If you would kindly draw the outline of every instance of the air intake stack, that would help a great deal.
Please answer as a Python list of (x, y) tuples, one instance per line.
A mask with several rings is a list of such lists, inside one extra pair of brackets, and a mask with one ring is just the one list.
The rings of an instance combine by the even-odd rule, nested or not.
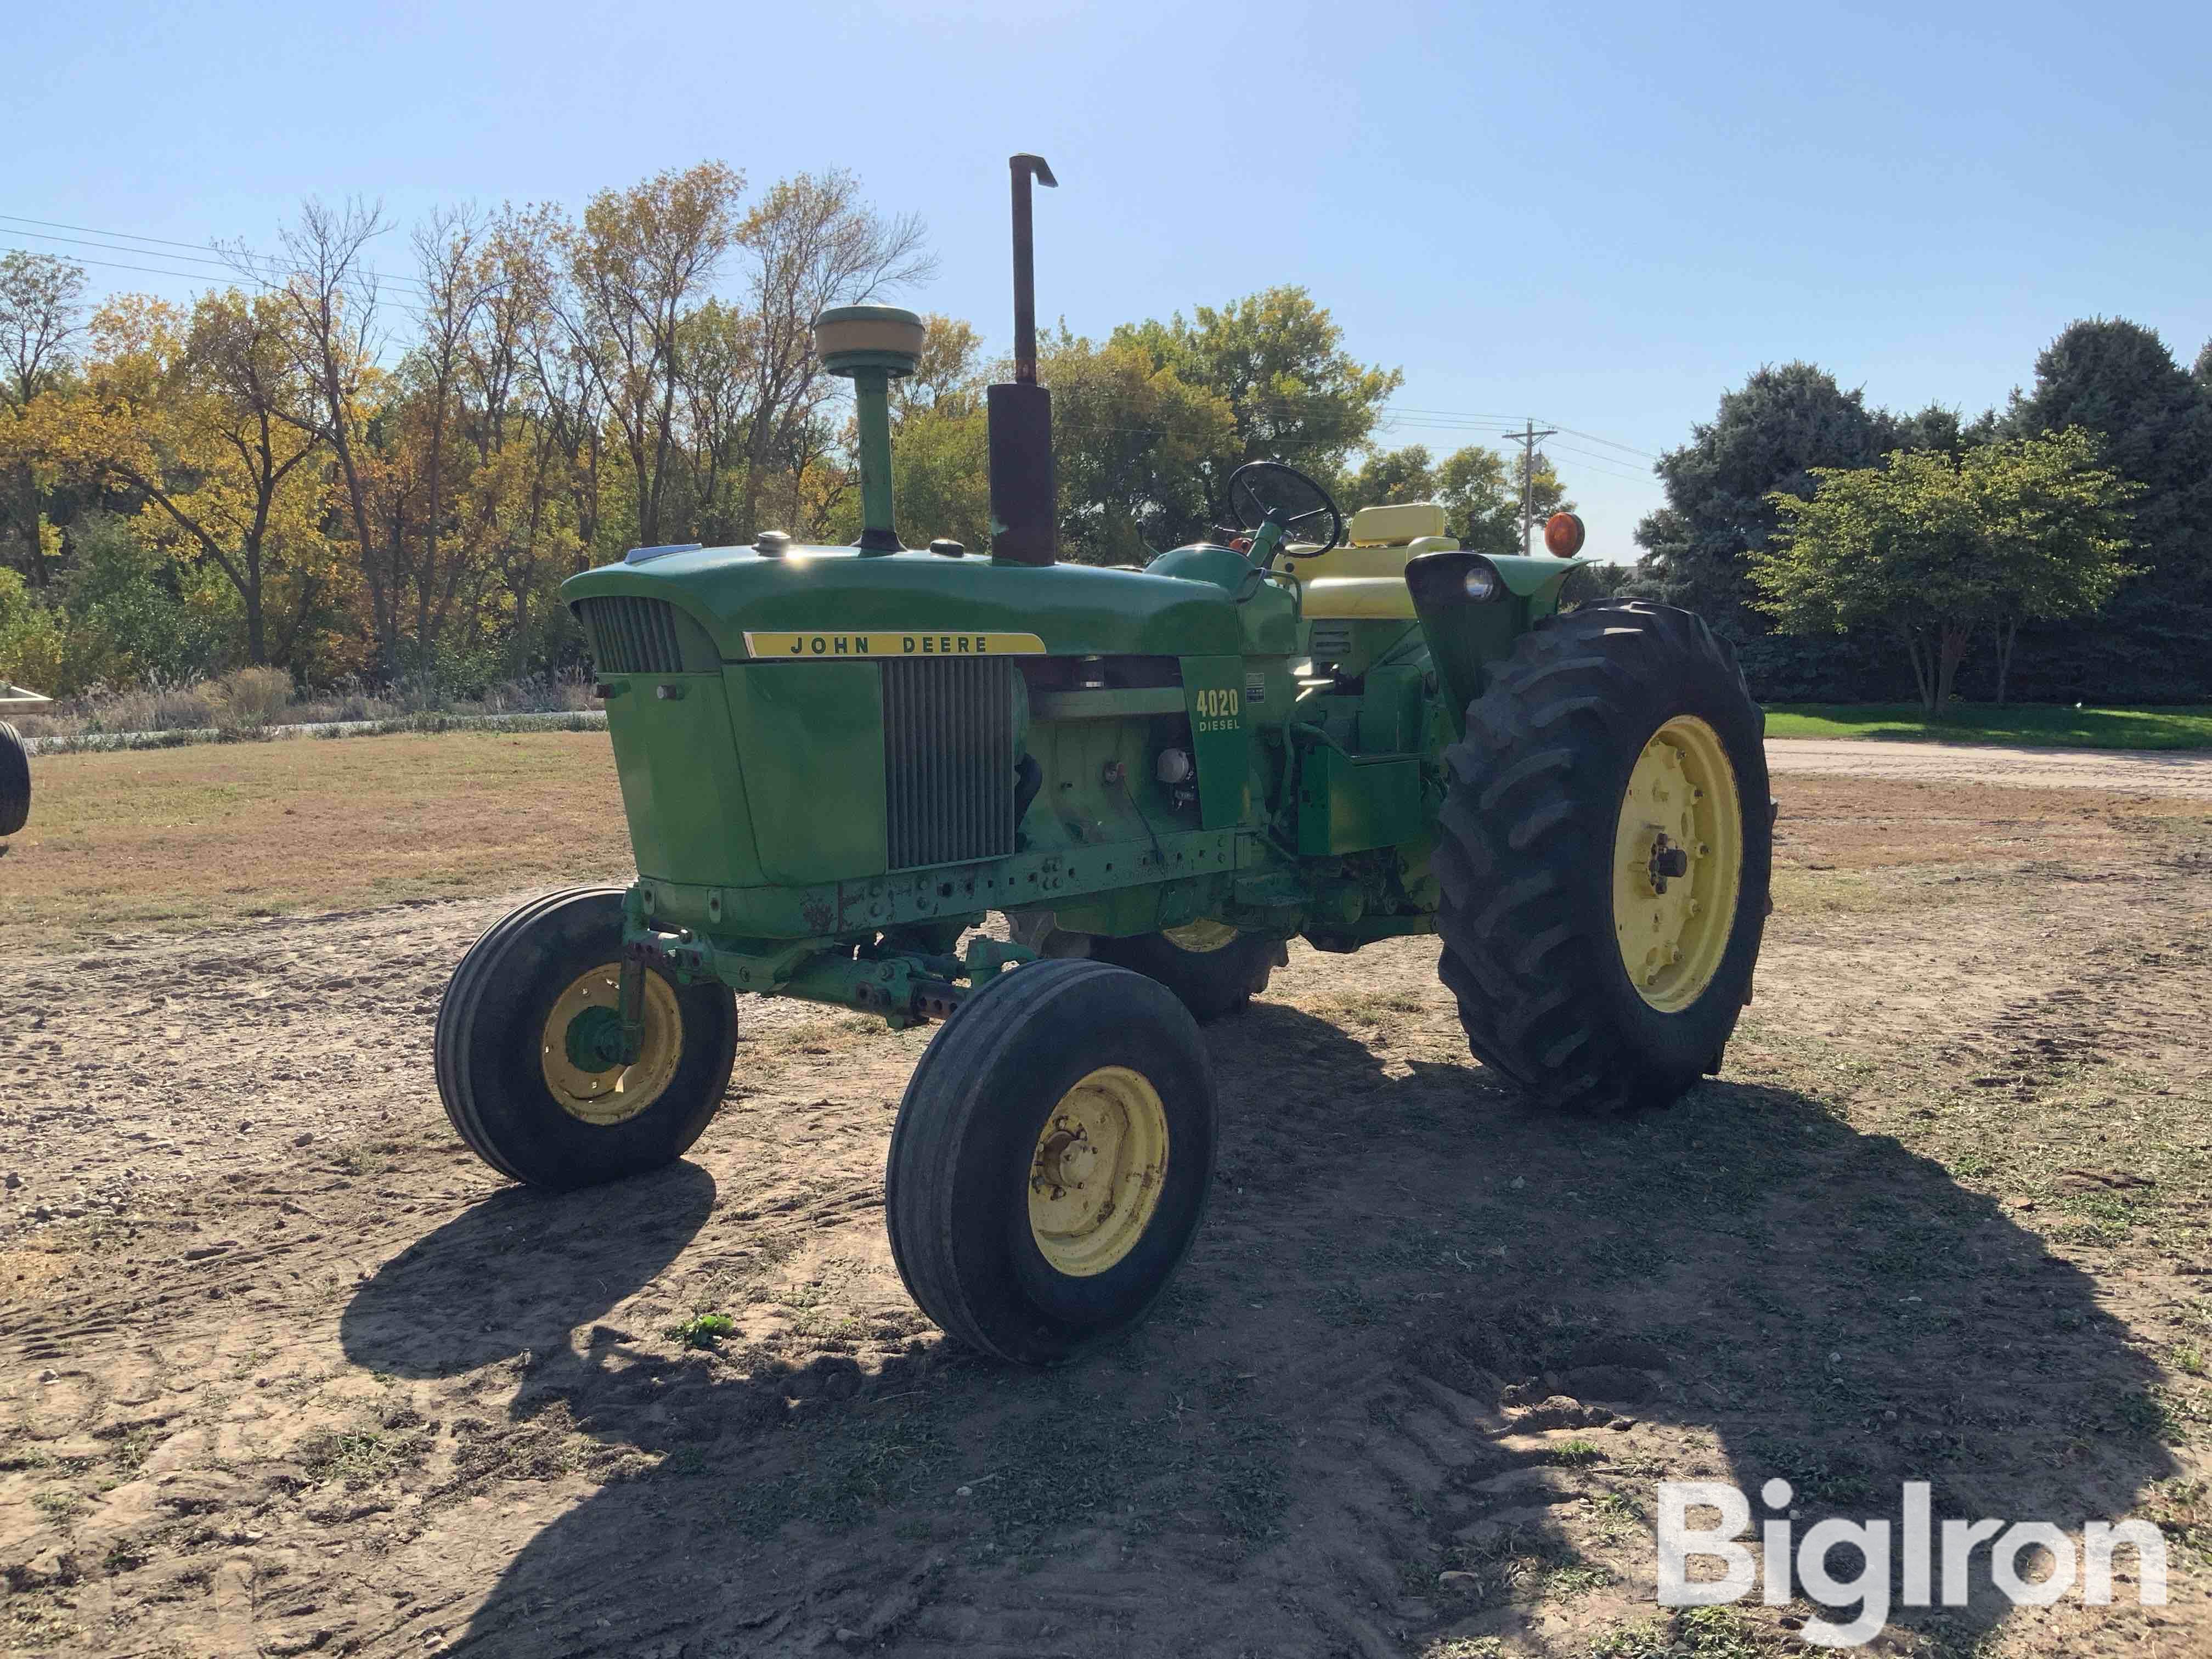
[(886, 554), (902, 550), (894, 526), (891, 454), (887, 394), (889, 380), (913, 374), (923, 348), (927, 328), (915, 313), (896, 307), (863, 305), (832, 308), (821, 313), (814, 321), (817, 351), (827, 373), (854, 380), (860, 448), (864, 527), (856, 544), (863, 554)]
[(1015, 315), (1014, 381), (988, 387), (988, 437), (993, 560), (996, 562), (1048, 566), (1056, 560), (1057, 511), (1049, 392), (1037, 384), (1030, 180), (1056, 188), (1049, 166), (1039, 156), (1019, 153), (1011, 157)]

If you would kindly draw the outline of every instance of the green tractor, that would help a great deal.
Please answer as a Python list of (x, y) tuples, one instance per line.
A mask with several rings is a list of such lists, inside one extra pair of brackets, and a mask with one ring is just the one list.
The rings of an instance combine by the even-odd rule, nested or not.
[(1276, 463), (1249, 464), (1230, 480), (1221, 539), (1172, 550), (1140, 571), (1058, 563), (1048, 392), (1036, 383), (1029, 186), (1055, 182), (1037, 157), (1014, 156), (1016, 380), (988, 391), (993, 542), (987, 557), (944, 540), (908, 550), (892, 526), (887, 382), (914, 369), (923, 325), (889, 307), (840, 307), (817, 322), (823, 365), (854, 382), (866, 526), (855, 546), (806, 546), (764, 532), (752, 546), (642, 548), (564, 586), (593, 653), (640, 879), (542, 897), (494, 926), (456, 969), (437, 1017), (436, 1079), (455, 1128), (486, 1162), (523, 1182), (568, 1189), (665, 1165), (702, 1134), (732, 1072), (738, 994), (794, 997), (880, 1015), (893, 1027), (942, 1020), (906, 1089), (889, 1151), (884, 1201), (895, 1261), (915, 1301), (953, 1338), (1014, 1362), (1056, 1363), (1141, 1319), (1192, 1245), (1214, 1174), (1217, 1097), (1197, 1023), (1240, 1009), (1298, 937), (1324, 952), (1432, 933), (1475, 1057), (1543, 1107), (1602, 1112), (1668, 1103), (1717, 1069), (1752, 984), (1767, 903), (1771, 822), (1759, 713), (1727, 647), (1693, 614), (1638, 601), (1557, 608), (1582, 538), (1565, 514), (1546, 527), (1551, 556), (1487, 556), (1459, 549), (1434, 505), (1373, 506), (1345, 517), (1316, 482)]

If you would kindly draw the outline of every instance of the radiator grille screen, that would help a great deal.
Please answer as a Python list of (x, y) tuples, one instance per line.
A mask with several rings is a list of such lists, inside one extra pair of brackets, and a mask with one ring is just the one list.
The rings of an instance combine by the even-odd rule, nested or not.
[(1002, 659), (887, 660), (881, 665), (884, 714), (888, 848), (892, 870), (1009, 855), (1015, 848), (1012, 677), (1017, 665)]
[(674, 608), (663, 600), (629, 596), (601, 596), (580, 599), (574, 608), (590, 641), (593, 659), (600, 676), (629, 673), (674, 673), (682, 672), (683, 657)]

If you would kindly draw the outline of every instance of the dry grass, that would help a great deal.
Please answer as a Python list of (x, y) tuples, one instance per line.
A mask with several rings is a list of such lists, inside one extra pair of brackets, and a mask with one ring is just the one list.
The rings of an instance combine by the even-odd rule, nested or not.
[(34, 760), (34, 816), (0, 860), (0, 951), (35, 949), (117, 929), (197, 927), (244, 918), (624, 876), (631, 860), (608, 742), (602, 733), (463, 734), (55, 756)]
[(493, 715), (529, 712), (574, 712), (593, 707), (589, 680), (580, 676), (532, 677), (490, 686), (481, 697), (459, 697), (430, 683), (406, 683), (380, 691), (356, 684), (301, 694), (284, 669), (243, 667), (216, 678), (177, 684), (98, 689), (15, 714), (10, 721), (27, 738), (72, 738), (89, 734), (218, 730), (252, 733), (272, 726), (337, 721), (392, 720), (424, 714)]

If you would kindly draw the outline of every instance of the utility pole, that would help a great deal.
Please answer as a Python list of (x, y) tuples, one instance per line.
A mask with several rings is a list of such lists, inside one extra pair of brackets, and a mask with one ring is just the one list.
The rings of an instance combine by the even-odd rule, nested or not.
[(1524, 556), (1529, 552), (1534, 515), (1533, 506), (1534, 457), (1537, 441), (1557, 434), (1557, 429), (1539, 430), (1534, 428), (1532, 420), (1528, 420), (1523, 434), (1507, 435), (1520, 437), (1524, 444), (1524, 475), (1522, 528), (1522, 549)]

